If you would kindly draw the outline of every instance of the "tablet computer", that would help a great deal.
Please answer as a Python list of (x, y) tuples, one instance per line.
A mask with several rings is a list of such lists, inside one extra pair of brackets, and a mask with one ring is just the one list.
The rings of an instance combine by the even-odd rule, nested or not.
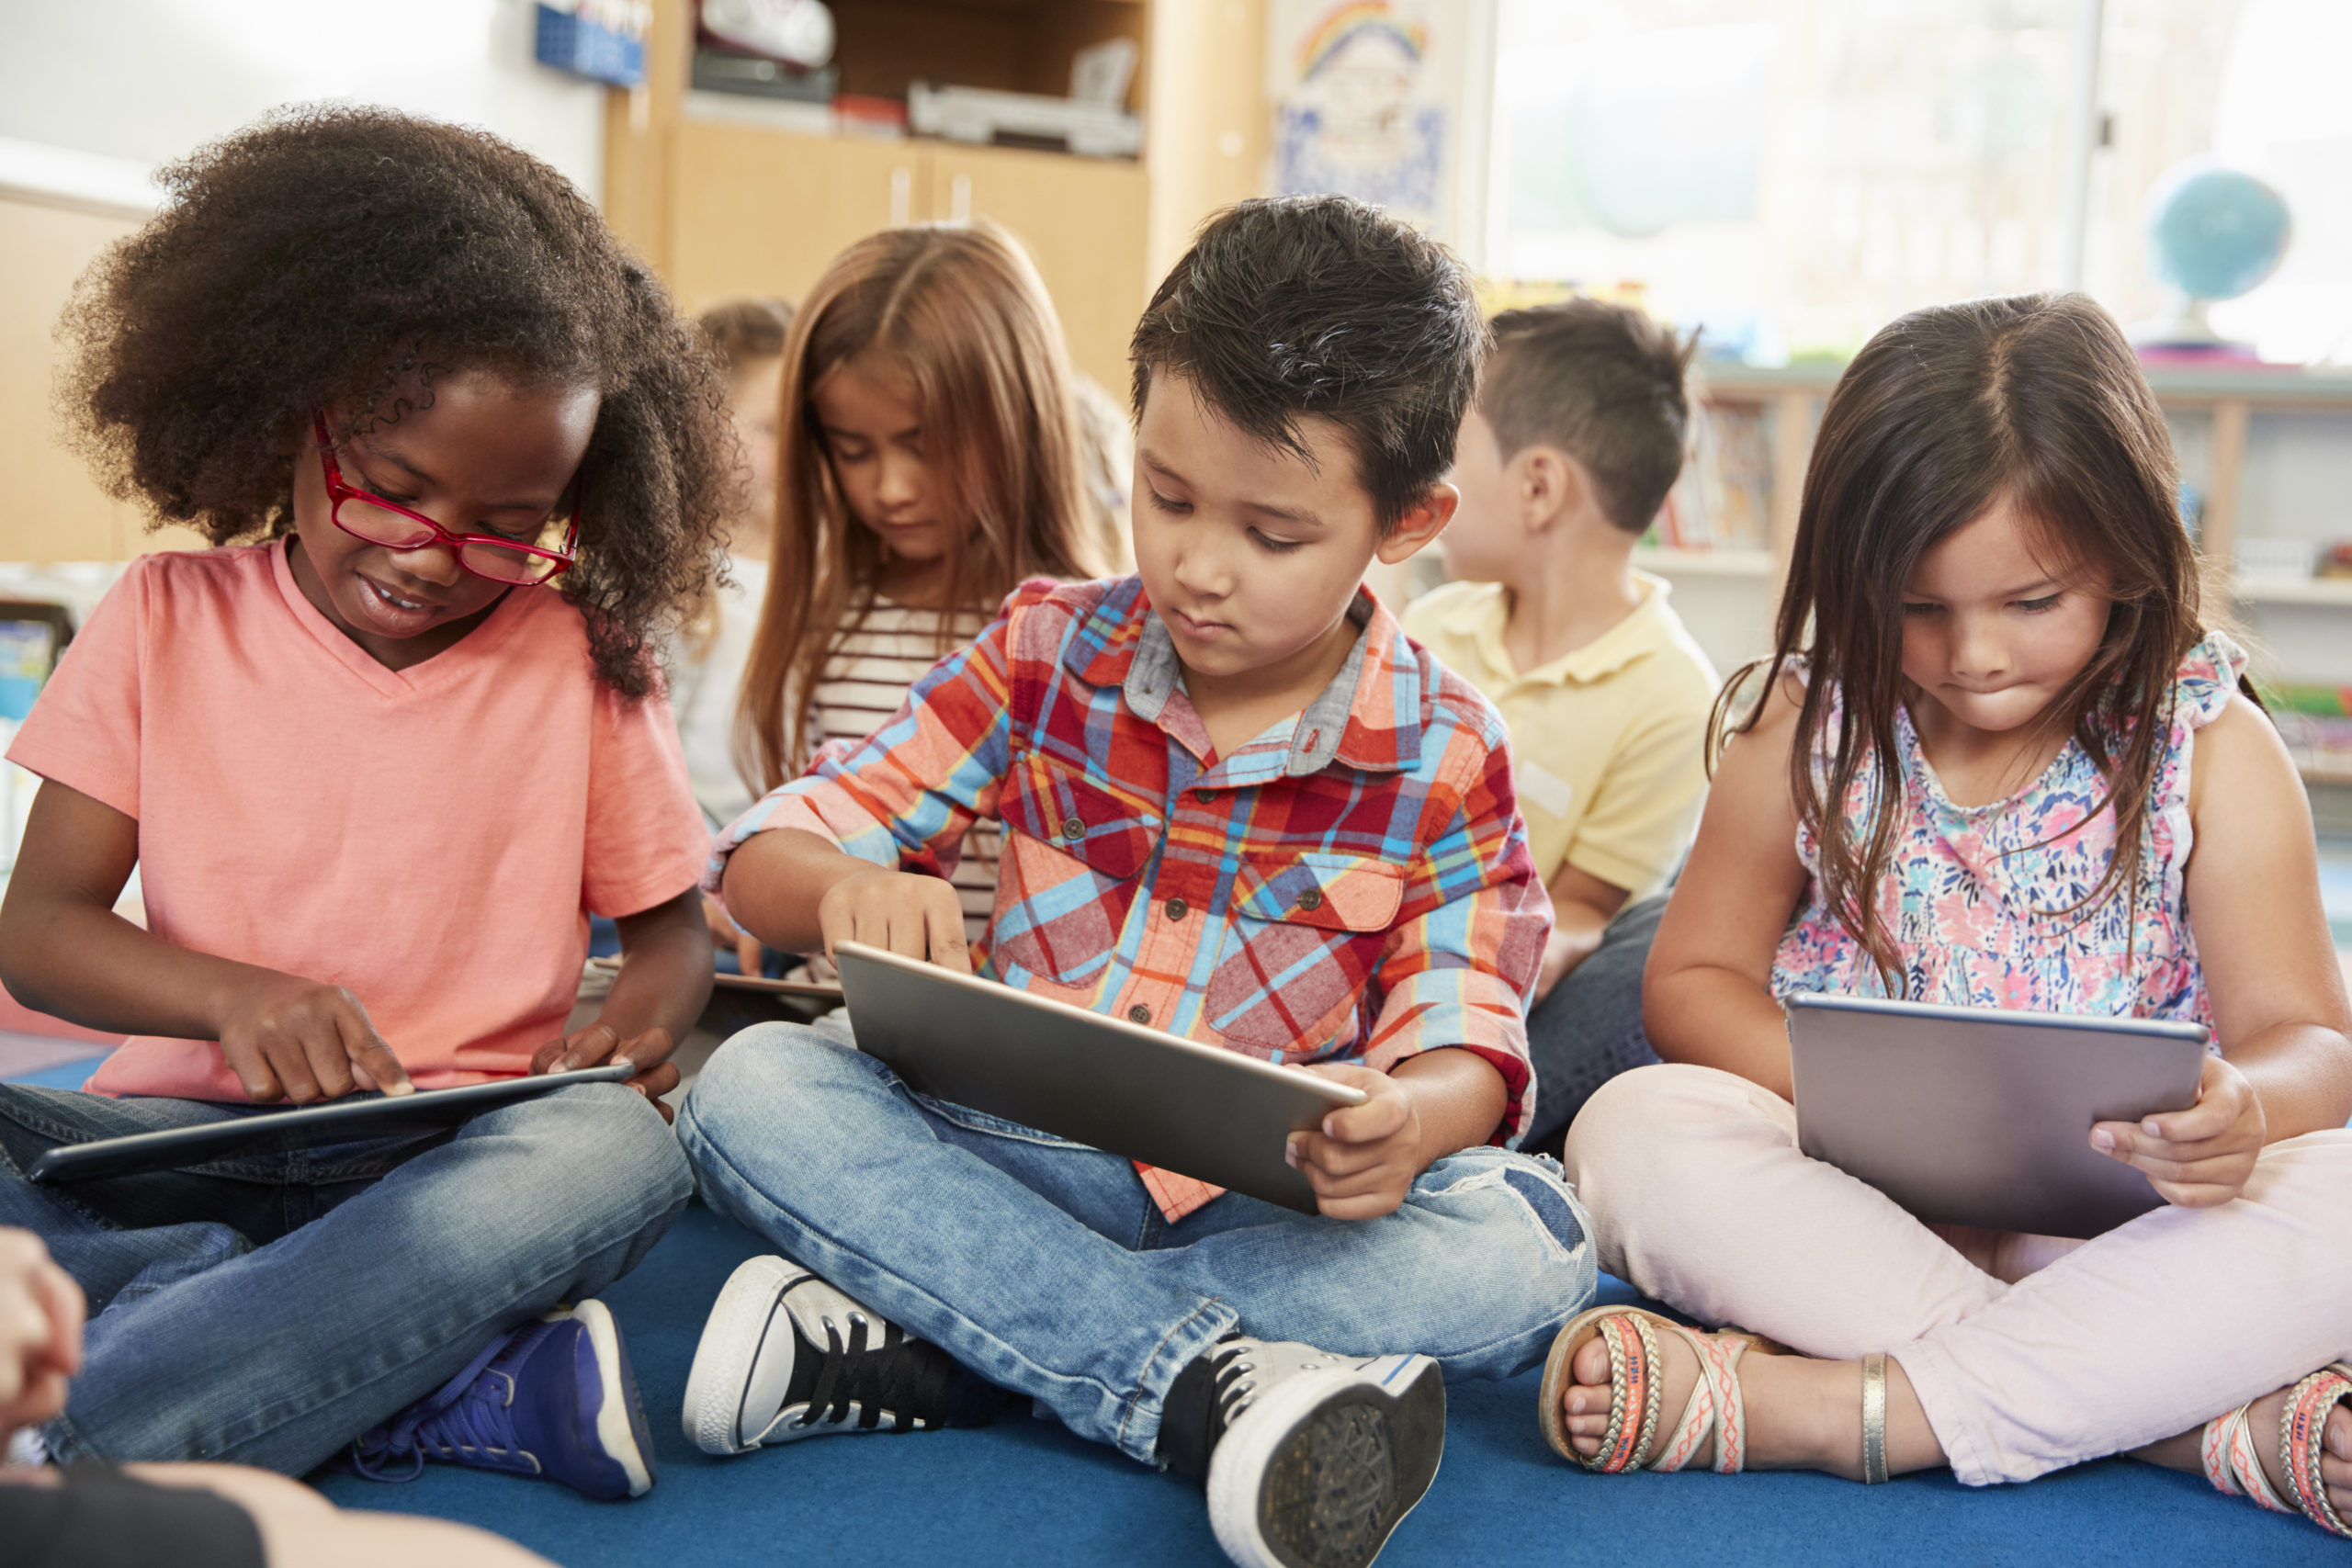
[(858, 1048), (888, 1064), (917, 1092), (1307, 1213), (1318, 1212), (1311, 1184), (1283, 1159), (1289, 1133), (1315, 1128), (1330, 1111), (1363, 1102), (1364, 1092), (1291, 1066), (1279, 1066), (859, 943), (842, 942), (835, 952)]
[(220, 1159), (434, 1131), (455, 1126), (481, 1112), (574, 1084), (627, 1081), (638, 1070), (629, 1064), (606, 1065), (567, 1072), (523, 1077), (395, 1097), (372, 1095), (198, 1124), (53, 1147), (37, 1157), (26, 1174), (35, 1183), (66, 1183), (199, 1165)]
[(2201, 1024), (1964, 1008), (1802, 993), (1785, 998), (1801, 1149), (1871, 1184), (1921, 1220), (2065, 1237), (2089, 1238), (2164, 1204), (2145, 1174), (2088, 1146), (2092, 1124), (2182, 1110), (2194, 1103), (2209, 1037)]

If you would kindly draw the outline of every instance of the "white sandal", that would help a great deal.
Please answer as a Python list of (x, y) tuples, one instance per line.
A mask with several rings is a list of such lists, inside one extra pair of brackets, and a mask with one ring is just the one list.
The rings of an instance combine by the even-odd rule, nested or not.
[(2278, 1513), (2299, 1513), (2338, 1537), (2352, 1537), (2352, 1529), (2329, 1502), (2321, 1472), (2325, 1421), (2336, 1404), (2352, 1400), (2352, 1365), (2338, 1362), (2308, 1375), (2290, 1390), (2280, 1421), (2278, 1452), (2293, 1500), (2280, 1498), (2261, 1466), (2250, 1419), (2251, 1402), (2206, 1424), (2200, 1446), (2205, 1472), (2213, 1484), (2225, 1494), (2247, 1495), (2260, 1506)]

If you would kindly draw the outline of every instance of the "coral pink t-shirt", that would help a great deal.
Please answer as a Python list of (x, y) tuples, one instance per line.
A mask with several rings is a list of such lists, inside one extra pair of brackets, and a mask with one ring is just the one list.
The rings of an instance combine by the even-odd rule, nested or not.
[[(594, 679), (581, 611), (550, 588), (516, 588), (454, 647), (401, 672), (385, 669), (334, 626), (300, 592), (282, 543), (139, 558), (74, 639), (7, 754), (20, 765), (138, 819), (141, 880), (151, 931), (175, 944), (349, 988), (422, 1089), (519, 1075), (536, 1048), (560, 1034), (581, 977), (590, 913), (618, 916), (650, 908), (695, 886), (708, 847), (665, 699), (626, 700)], [(239, 1101), (246, 1098), (215, 1043), (134, 1036), (106, 1061), (87, 1087), (101, 1092)]]

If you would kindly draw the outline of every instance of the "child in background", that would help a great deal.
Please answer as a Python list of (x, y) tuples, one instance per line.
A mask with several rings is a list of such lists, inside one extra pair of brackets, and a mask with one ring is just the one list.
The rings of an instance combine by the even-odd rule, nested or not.
[(1463, 506), (1441, 544), (1453, 582), (1419, 598), (1403, 615), (1404, 629), (1493, 700), (1509, 724), (1517, 792), (1536, 867), (1547, 886), (1555, 920), (1527, 1025), (1539, 1096), (1526, 1146), (1554, 1150), (1586, 1098), (1612, 1075), (1656, 1060), (1641, 1031), (1642, 971), (1666, 900), (1662, 889), (1686, 849), (1706, 783), (1702, 744), (1718, 678), (1668, 603), (1668, 584), (1632, 567), (1632, 549), (1664, 502), (1682, 465), (1688, 410), (1683, 381), (1690, 347), (1642, 313), (1610, 302), (1581, 299), (1501, 313), (1477, 403), (1464, 417), (1453, 472)]
[[(1087, 578), (1102, 570), (1092, 515), (1082, 488), (1068, 362), (1059, 324), (1032, 263), (1004, 231), (984, 221), (969, 227), (921, 226), (886, 231), (854, 243), (835, 259), (805, 299), (784, 353), (775, 565), (742, 689), (738, 747), (747, 773), (771, 790), (803, 770), (822, 747), (860, 743), (902, 705), (909, 689), (949, 649), (976, 634), (1015, 584), (1029, 577)], [(976, 940), (993, 903), (999, 839), (991, 823), (941, 857)]]
[[(2115, 1452), (2191, 1472), (2345, 1534), (2352, 1477), (2352, 1018), (2321, 903), (2311, 812), (2290, 757), (2242, 681), (2246, 655), (2199, 616), (2199, 562), (2177, 509), (2177, 473), (2164, 418), (2127, 342), (2098, 307), (2077, 296), (1987, 300), (1917, 312), (1883, 330), (1849, 367), (1825, 409), (1760, 704), (1737, 724), (1650, 962), (1647, 1028), (1668, 1065), (1634, 1070), (1600, 1089), (1569, 1134), (1566, 1162), (1594, 1217), (1604, 1265), (1683, 1311), (1771, 1337), (1803, 1355), (1755, 1354), (1626, 1310), (1593, 1313), (1565, 1329), (1547, 1366), (1542, 1425), (1560, 1452), (1603, 1471), (1641, 1465), (1651, 1416), (1685, 1409), (1654, 1466), (1807, 1467), (1867, 1480), (1947, 1462), (1964, 1484), (2013, 1482)], [(2216, 1041), (2191, 1109), (2085, 1130), (2092, 1147), (2144, 1172), (2166, 1205), (2084, 1243), (1921, 1224), (1867, 1185), (1799, 1152), (1781, 998), (1800, 990), (2209, 1024)]]
[(1370, 560), (1403, 561), (1447, 524), (1455, 496), (1442, 481), (1486, 337), (1465, 275), (1438, 246), (1369, 206), (1333, 197), (1245, 203), (1214, 220), (1159, 290), (1136, 333), (1137, 576), (1085, 584), (1026, 581), (977, 640), (938, 665), (865, 745), (831, 753), (722, 834), (712, 876), (741, 923), (773, 944), (807, 952), (853, 938), (969, 971), (961, 905), (933, 872), (977, 819), (1001, 819), (1007, 850), (980, 962), (1006, 984), (1259, 1059), (1301, 1062), (1369, 1097), (1290, 1141), (1322, 1211), (1310, 1216), (913, 1095), (833, 1021), (746, 1030), (709, 1060), (679, 1122), (708, 1200), (788, 1254), (745, 1262), (713, 1307), (688, 1381), (684, 1427), (706, 1451), (730, 1454), (829, 1432), (923, 1429), (985, 1417), (1008, 1387), (1127, 1457), (1204, 1480), (1218, 1542), (1250, 1565), (1368, 1562), (1432, 1479), (1444, 1441), (1442, 1375), (1507, 1376), (1531, 1363), (1595, 1280), (1575, 1201), (1551, 1165), (1509, 1152), (1532, 1101), (1521, 1015), (1548, 922), (1513, 807), (1498, 716), (1408, 639), (1360, 583)]
[[(641, 1494), (653, 1472), (624, 1346), (596, 1292), (634, 1267), (683, 1208), (691, 1180), (655, 1099), (679, 1081), (666, 1059), (709, 993), (711, 956), (694, 880), (707, 850), (652, 654), (710, 577), (732, 458), (711, 358), (578, 192), (549, 168), (489, 136), (386, 111), (311, 108), (277, 116), (167, 170), (164, 209), (85, 277), (67, 316), (69, 410), (108, 484), (225, 547), (140, 558), (77, 636), (9, 752), (43, 779), (0, 915), (0, 978), (28, 1006), (130, 1038), (79, 1093), (0, 1084), (0, 1223), (34, 1230), (97, 1309), (71, 1409), (40, 1427), (34, 1447), (57, 1461), (207, 1458), (302, 1473), (353, 1443), (363, 1472), (397, 1475), (428, 1458), (560, 1480), (600, 1498)], [(456, 1129), (57, 1190), (20, 1174), (52, 1145), (237, 1119), (257, 1104), (452, 1086), (610, 1061), (636, 1066), (630, 1085), (578, 1086), (482, 1114)], [(592, 913), (616, 917), (626, 957), (595, 1023), (565, 1033)], [(135, 861), (151, 929), (111, 912)]]
[(727, 581), (717, 587), (702, 613), (682, 637), (669, 672), (671, 699), (694, 794), (714, 827), (737, 818), (754, 799), (734, 751), (735, 720), (741, 686), (766, 590), (776, 505), (778, 429), (784, 349), (794, 310), (781, 299), (742, 299), (713, 307), (697, 319), (696, 327), (724, 361), (729, 381), (729, 404), (748, 475), (743, 508), (727, 525)]

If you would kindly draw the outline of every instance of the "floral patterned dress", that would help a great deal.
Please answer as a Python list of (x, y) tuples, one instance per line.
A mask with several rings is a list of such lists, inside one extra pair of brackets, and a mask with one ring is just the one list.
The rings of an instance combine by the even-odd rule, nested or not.
[[(2224, 634), (2213, 632), (2184, 657), (2174, 684), (2169, 734), (2153, 777), (2136, 887), (2080, 908), (2105, 874), (2117, 843), (2114, 812), (2100, 808), (2105, 782), (2087, 754), (2071, 739), (2039, 779), (2011, 798), (1974, 807), (1952, 804), (1923, 754), (1907, 710), (1896, 714), (1895, 743), (1901, 752), (1902, 813), (1889, 872), (1879, 888), (1879, 917), (1897, 942), (1906, 1000), (1952, 1005), (2213, 1022), (2185, 905), (2184, 873), (2193, 840), (2188, 797), (2195, 733), (2227, 707), (2248, 655)], [(1795, 846), (1812, 879), (1776, 954), (1770, 987), (1776, 998), (1806, 991), (1860, 996), (1886, 996), (1878, 969), (1822, 899), (1817, 842), (1802, 824)], [(1879, 782), (1869, 774), (1857, 779), (1844, 802), (1849, 822), (1868, 823)], [(1826, 789), (1828, 761), (1817, 755), (1815, 774)]]

